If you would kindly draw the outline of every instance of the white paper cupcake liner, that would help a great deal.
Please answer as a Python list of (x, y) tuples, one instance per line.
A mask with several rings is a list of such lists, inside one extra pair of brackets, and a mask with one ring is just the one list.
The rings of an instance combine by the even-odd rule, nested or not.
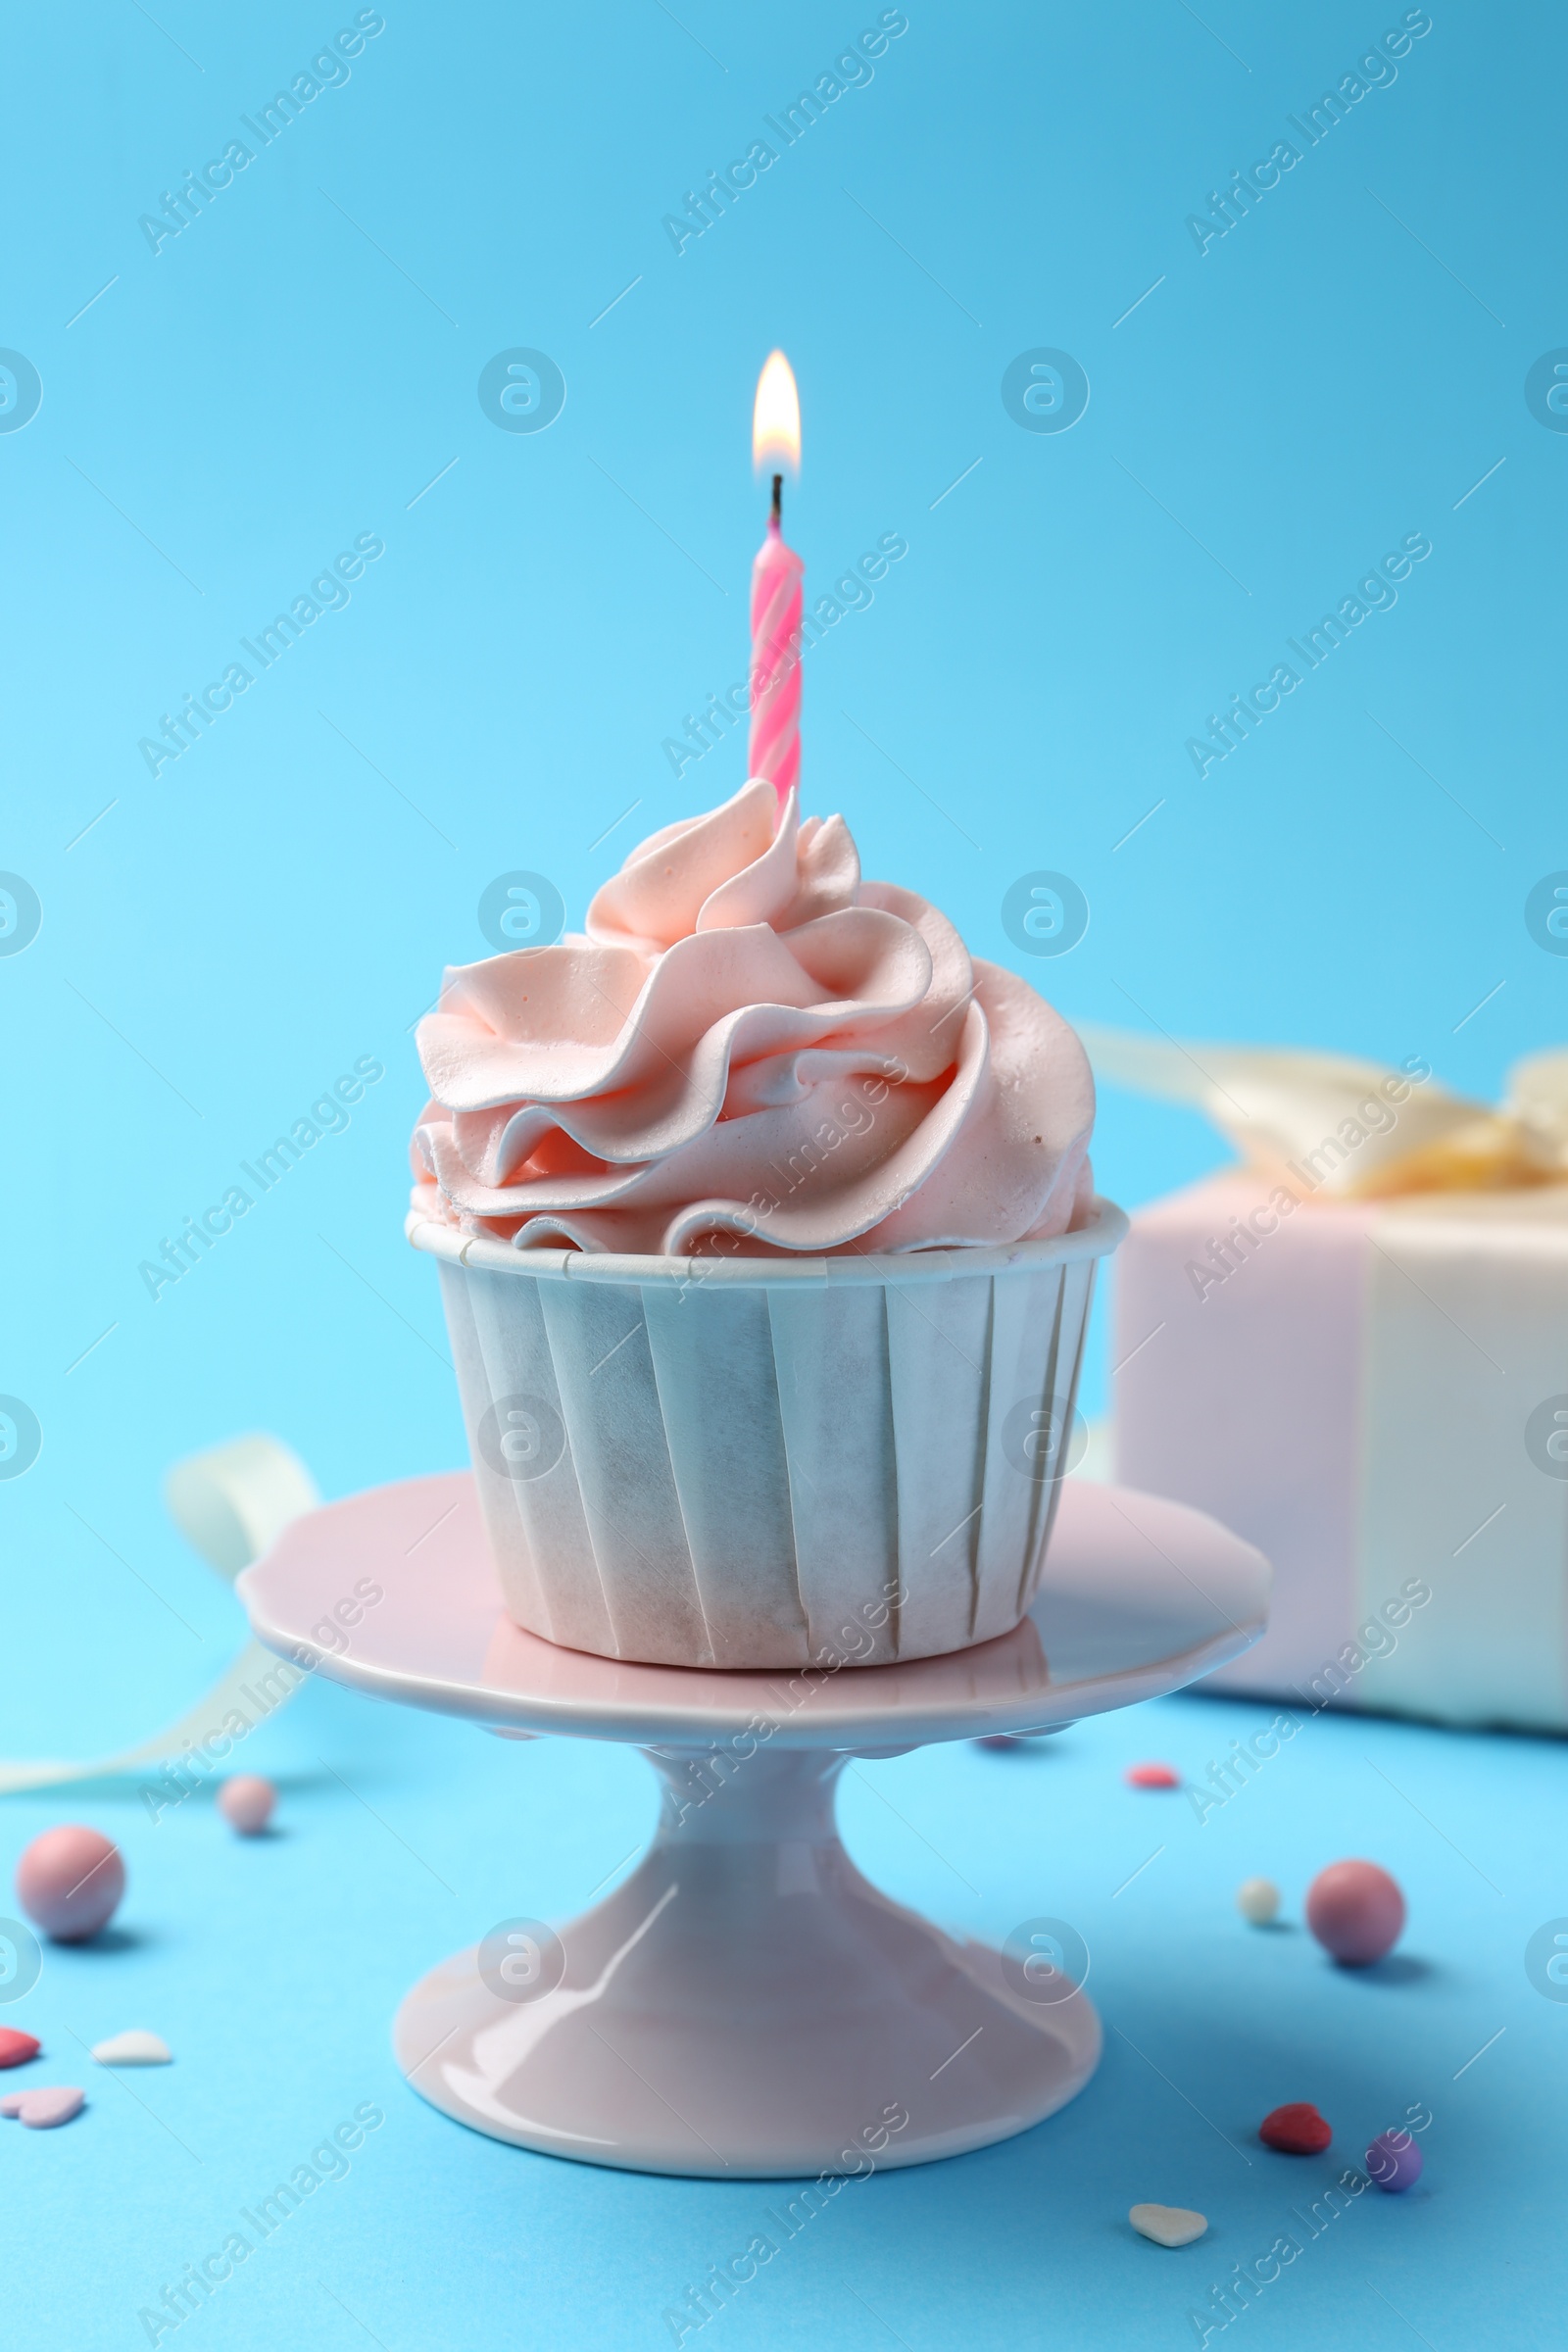
[(1032, 1600), (1072, 1440), (1073, 1404), (1095, 1268), (1127, 1230), (1122, 1211), (1102, 1200), (1084, 1231), (1002, 1248), (809, 1260), (681, 1259), (515, 1250), (412, 1214), (408, 1238), (437, 1258), (475, 1478), (507, 1610), (523, 1627), (564, 1645), (626, 1660), (737, 1669), (882, 1663), (954, 1651), (1011, 1630)]

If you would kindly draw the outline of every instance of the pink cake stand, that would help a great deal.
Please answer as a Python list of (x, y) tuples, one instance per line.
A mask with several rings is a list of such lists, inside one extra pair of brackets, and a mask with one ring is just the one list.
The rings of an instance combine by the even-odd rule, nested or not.
[[(516, 1736), (551, 1734), (638, 1744), (664, 1784), (661, 1822), (643, 1861), (605, 1900), (556, 1930), (517, 1919), (431, 1971), (403, 2000), (393, 2034), (406, 2078), (430, 2103), (480, 2132), (538, 2151), (635, 2170), (737, 2179), (859, 2172), (951, 2156), (1022, 2132), (1072, 2098), (1097, 2066), (1102, 2036), (1068, 1930), (1035, 1919), (1011, 1950), (956, 1940), (871, 1886), (847, 1856), (834, 1825), (834, 1785), (848, 1760), (985, 1735), (1038, 1733), (1180, 1688), (1240, 1653), (1264, 1631), (1270, 1571), (1259, 1553), (1191, 1508), (1104, 1486), (1065, 1484), (1036, 1605), (1013, 1633), (958, 1654), (877, 1668), (736, 1673), (623, 1663), (552, 1645), (504, 1615), (467, 1472), (380, 1488), (302, 1516), (237, 1583), (257, 1636), (284, 1655), (353, 1689)], [(347, 1647), (323, 1648), (333, 1625)]]

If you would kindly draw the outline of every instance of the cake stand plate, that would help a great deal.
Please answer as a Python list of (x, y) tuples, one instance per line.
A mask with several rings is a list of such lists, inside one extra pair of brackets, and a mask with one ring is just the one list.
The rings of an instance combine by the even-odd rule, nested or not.
[(1034, 1919), (1002, 1950), (953, 1937), (877, 1890), (851, 1863), (834, 1827), (834, 1785), (851, 1756), (886, 1756), (933, 1741), (1046, 1731), (1185, 1686), (1244, 1651), (1265, 1629), (1270, 1570), (1259, 1553), (1194, 1509), (1106, 1486), (1065, 1483), (1036, 1602), (1015, 1631), (964, 1652), (902, 1664), (734, 1673), (627, 1663), (557, 1647), (504, 1615), (469, 1473), (452, 1473), (378, 1489), (300, 1517), (237, 1583), (258, 1637), (294, 1662), (368, 1694), (465, 1718), (511, 1737), (551, 1734), (636, 1743), (660, 1773), (664, 1795), (655, 1838), (637, 1868), (606, 1899), (563, 1926), (512, 1919), (418, 1982), (398, 2010), (393, 2044), (407, 2080), (437, 2108), (492, 2137), (563, 2156), (634, 2170), (738, 2179), (856, 2174), (954, 2155), (1022, 2132), (1069, 2100), (1095, 2071), (1102, 2037), (1070, 1929)]

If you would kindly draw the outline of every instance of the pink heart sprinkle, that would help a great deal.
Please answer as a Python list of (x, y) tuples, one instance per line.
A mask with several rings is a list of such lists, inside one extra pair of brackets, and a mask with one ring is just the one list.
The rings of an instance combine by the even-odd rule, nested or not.
[(71, 2121), (84, 2106), (84, 2092), (77, 2086), (47, 2086), (10, 2094), (0, 2100), (0, 2115), (17, 2118), (27, 2129), (49, 2129)]

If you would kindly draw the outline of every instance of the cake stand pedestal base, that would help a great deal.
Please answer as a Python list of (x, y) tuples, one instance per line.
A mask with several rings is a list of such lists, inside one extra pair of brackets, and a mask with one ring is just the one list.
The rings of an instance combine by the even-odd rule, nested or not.
[(862, 2172), (960, 2153), (1025, 2130), (1075, 2095), (1098, 2064), (1102, 2034), (1092, 2005), (1045, 1951), (1015, 1962), (981, 1944), (958, 1942), (875, 1889), (849, 1861), (833, 1823), (834, 1796), (845, 1754), (758, 1751), (736, 1760), (710, 1794), (700, 1758), (647, 1749), (665, 1783), (660, 1829), (640, 1868), (604, 1901), (553, 1934), (540, 1923), (519, 1920), (434, 1970), (403, 2001), (393, 2034), (397, 2058), (415, 2088), (455, 2119), (518, 2145), (633, 2169), (740, 2179)]
[(419, 1981), (397, 2012), (394, 2048), (410, 2083), (437, 2108), (489, 2136), (552, 2154), (636, 2170), (740, 2179), (850, 2175), (955, 2155), (1020, 2132), (1073, 2097), (1095, 2071), (1100, 2024), (1081, 1988), (1087, 1961), (1072, 1929), (1046, 1917), (1025, 1921), (1002, 1950), (954, 1938), (871, 1886), (849, 1860), (834, 1826), (834, 1788), (851, 1757), (895, 1755), (928, 1742), (1041, 1732), (1180, 1688), (1239, 1654), (1264, 1630), (1270, 1573), (1260, 1554), (1195, 1510), (1128, 1492), (1067, 1481), (1032, 1610), (1010, 1634), (952, 1655), (862, 1669), (841, 1661), (758, 1673), (637, 1664), (564, 1649), (517, 1627), (503, 1610), (469, 1475), (461, 1472), (376, 1490), (299, 1517), (237, 1584), (258, 1637), (300, 1666), (384, 1699), (462, 1717), (513, 1738), (556, 1734), (639, 1745), (664, 1783), (660, 1824), (647, 1855), (606, 1899), (562, 1927), (513, 1918)]

